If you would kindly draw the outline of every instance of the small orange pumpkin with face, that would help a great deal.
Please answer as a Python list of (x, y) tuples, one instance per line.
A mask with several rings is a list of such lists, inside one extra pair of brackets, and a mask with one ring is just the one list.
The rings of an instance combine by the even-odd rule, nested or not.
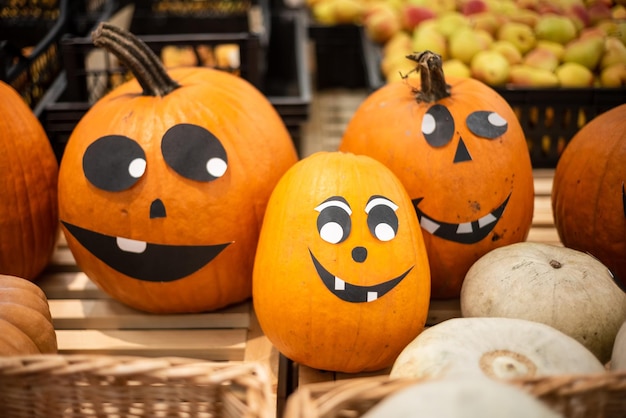
[(429, 305), (430, 291), (430, 270), (421, 231), (406, 191), (395, 175), (383, 165), (370, 157), (338, 152), (320, 152), (301, 160), (282, 177), (271, 195), (260, 236), (253, 274), (253, 298), (256, 315), (265, 334), (281, 353), (295, 362), (319, 369), (346, 372), (377, 370), (391, 365), (403, 347), (423, 330)]
[[(291, 138), (278, 114), (266, 98), (249, 83), (226, 72), (205, 68), (183, 68), (166, 72), (154, 54), (147, 54), (139, 39), (108, 25), (103, 25), (95, 40), (116, 51), (132, 44), (131, 54), (138, 57), (135, 72), (138, 78), (120, 86), (98, 101), (84, 116), (71, 135), (62, 159), (59, 177), (59, 205), (63, 232), (79, 267), (100, 287), (116, 299), (137, 309), (158, 313), (177, 313), (211, 311), (251, 297), (252, 269), (258, 236), (267, 200), (278, 179), (298, 159)], [(140, 61), (149, 56), (152, 62)]]
[(422, 227), (429, 256), (432, 280), (432, 295), (434, 299), (458, 298), (465, 274), (473, 263), (492, 249), (526, 239), (531, 226), (534, 202), (534, 190), (530, 155), (523, 130), (514, 112), (501, 95), (481, 82), (470, 78), (444, 77), (440, 56), (427, 51), (410, 57), (416, 60), (420, 72), (421, 90), (413, 86), (413, 79), (389, 83), (370, 95), (357, 110), (348, 125), (339, 148), (343, 151), (372, 156), (388, 166), (402, 181), (413, 201), (416, 213)]

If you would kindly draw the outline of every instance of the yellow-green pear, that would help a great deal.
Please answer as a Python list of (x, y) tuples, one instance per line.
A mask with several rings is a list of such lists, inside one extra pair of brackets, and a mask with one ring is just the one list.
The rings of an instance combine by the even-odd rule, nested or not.
[(576, 38), (577, 34), (577, 29), (573, 21), (564, 15), (550, 14), (544, 14), (546, 15), (541, 15), (534, 27), (536, 38), (565, 44)]
[(335, 18), (336, 22), (340, 24), (352, 24), (359, 23), (365, 11), (365, 6), (363, 2), (359, 0), (332, 0), (334, 8)]
[(623, 44), (622, 41), (615, 37), (610, 36), (605, 39), (604, 47), (604, 51), (601, 58), (600, 63), (600, 68), (603, 69), (608, 67), (616, 63), (626, 63), (626, 45)]
[(500, 86), (505, 84), (509, 81), (510, 67), (509, 61), (501, 54), (493, 50), (483, 50), (476, 53), (470, 63), (470, 68), (472, 77), (491, 86)]
[(536, 48), (545, 49), (552, 51), (552, 53), (556, 55), (560, 62), (562, 59), (565, 48), (564, 45), (556, 42), (545, 40), (538, 40), (536, 44)]
[(471, 71), (468, 65), (458, 59), (448, 59), (442, 63), (442, 68), (446, 76), (453, 76), (463, 78), (467, 78), (471, 77)]
[(622, 87), (626, 86), (626, 63), (615, 63), (602, 69), (599, 78), (600, 85), (603, 87), (614, 88)]
[(577, 63), (586, 67), (591, 70), (595, 69), (597, 67), (604, 52), (604, 41), (603, 37), (597, 36), (586, 36), (588, 37), (574, 39), (565, 45), (565, 49), (563, 53), (562, 60), (564, 62), (570, 62)]
[(519, 49), (509, 41), (501, 40), (496, 40), (490, 45), (489, 49), (499, 52), (501, 54), (509, 61), (510, 65), (521, 64), (523, 57)]
[(490, 11), (487, 11), (469, 15), (468, 18), (470, 22), (470, 28), (484, 30), (488, 32), (495, 37), (498, 29), (503, 22), (503, 19), (498, 15)]
[(334, 25), (338, 23), (336, 19), (335, 10), (334, 5), (332, 1), (318, 1), (311, 6), (311, 13), (315, 21), (322, 24), (329, 25)]
[(556, 87), (560, 84), (558, 78), (554, 72), (542, 69), (532, 67), (522, 64), (511, 66), (510, 73), (510, 81), (513, 85), (527, 87)]
[(457, 59), (468, 65), (476, 53), (487, 48), (484, 40), (480, 37), (476, 31), (468, 27), (457, 30), (451, 35), (448, 42), (448, 47), (449, 57)]
[(517, 47), (520, 52), (524, 54), (533, 48), (536, 43), (536, 38), (532, 27), (525, 24), (517, 22), (507, 21), (499, 28), (497, 35), (497, 40), (505, 40), (510, 42)]
[(593, 85), (595, 77), (593, 72), (585, 66), (575, 62), (565, 62), (555, 69), (555, 73), (559, 81), (560, 87), (589, 87)]
[(441, 55), (443, 61), (448, 58), (448, 49), (446, 37), (438, 31), (434, 25), (428, 25), (422, 24), (414, 30), (412, 38), (412, 50), (418, 52), (429, 50), (437, 54)]
[(459, 12), (455, 11), (448, 11), (438, 15), (435, 19), (437, 25), (438, 31), (442, 34), (447, 38), (451, 36), (454, 32), (464, 27), (470, 27), (470, 22), (468, 17)]
[(543, 48), (534, 48), (525, 55), (522, 63), (532, 67), (544, 69), (551, 71), (554, 71), (560, 63), (559, 59), (551, 50)]

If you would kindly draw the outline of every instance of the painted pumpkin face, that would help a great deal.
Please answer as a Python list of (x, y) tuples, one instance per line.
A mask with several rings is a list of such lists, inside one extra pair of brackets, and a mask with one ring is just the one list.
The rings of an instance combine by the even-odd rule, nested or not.
[(350, 372), (381, 369), (390, 365), (402, 348), (423, 329), (428, 309), (430, 294), (429, 267), (421, 232), (409, 198), (399, 180), (382, 164), (368, 157), (336, 152), (314, 154), (299, 162), (283, 176), (271, 196), (260, 237), (253, 277), (253, 297), (256, 313), (264, 333), (282, 354), (299, 363), (319, 369)]
[(121, 86), (95, 104), (79, 123), (68, 142), (61, 164), (59, 183), (60, 216), (68, 244), (80, 268), (105, 291), (122, 302), (139, 309), (152, 312), (195, 312), (213, 310), (248, 298), (251, 294), (252, 268), (261, 221), (270, 192), (278, 179), (297, 159), (291, 139), (279, 116), (265, 98), (249, 84), (227, 73), (206, 69), (189, 68), (171, 71), (170, 75), (182, 85), (163, 97), (145, 96), (135, 81)]
[(400, 178), (410, 195), (423, 232), (431, 267), (433, 298), (455, 298), (459, 296), (463, 279), (470, 266), (485, 253), (497, 247), (525, 240), (531, 225), (534, 201), (533, 177), (528, 149), (522, 129), (514, 113), (506, 101), (493, 90), (473, 79), (446, 78), (450, 95), (433, 101), (416, 101), (408, 81), (388, 84), (369, 96), (356, 111), (346, 130), (339, 150), (372, 156), (384, 163)]
[(626, 104), (618, 106), (599, 115), (582, 128), (567, 145), (558, 162), (555, 172), (552, 193), (552, 204), (556, 228), (564, 245), (593, 255), (606, 265), (617, 278), (616, 282), (626, 291), (626, 166)]

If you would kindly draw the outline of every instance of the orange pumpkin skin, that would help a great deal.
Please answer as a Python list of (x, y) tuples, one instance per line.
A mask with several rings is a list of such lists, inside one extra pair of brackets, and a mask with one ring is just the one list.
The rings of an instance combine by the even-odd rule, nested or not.
[[(383, 165), (369, 157), (337, 152), (320, 152), (301, 160), (282, 177), (270, 198), (259, 241), (253, 276), (253, 299), (256, 315), (265, 334), (278, 350), (293, 361), (318, 369), (346, 372), (356, 372), (381, 369), (390, 366), (404, 346), (423, 330), (429, 305), (430, 293), (429, 267), (421, 232), (413, 212), (410, 200), (399, 180)], [(384, 219), (389, 225), (397, 218), (397, 230), (394, 238), (386, 241), (380, 240), (372, 232), (376, 223)], [(343, 224), (343, 239), (335, 244), (322, 238), (333, 224)], [(392, 202), (398, 207), (394, 212), (384, 205), (379, 205), (365, 213), (372, 196), (381, 196), (380, 202)], [(406, 275), (384, 293), (375, 287), (399, 277)], [(377, 290), (377, 299), (367, 302), (368, 291), (370, 299)], [(385, 211), (390, 215), (388, 219), (377, 215)], [(348, 205), (351, 210), (350, 216), (344, 211)], [(337, 290), (335, 276), (341, 279)]]
[(567, 145), (560, 157), (555, 170), (552, 192), (552, 204), (555, 226), (562, 242), (565, 246), (592, 254), (607, 266), (617, 278), (617, 282), (626, 290), (626, 104), (616, 107), (599, 115), (579, 130)]
[[(172, 313), (210, 311), (250, 298), (254, 255), (263, 214), (271, 191), (281, 175), (298, 159), (292, 140), (279, 115), (263, 95), (247, 82), (226, 72), (204, 68), (183, 68), (170, 71), (169, 76), (182, 86), (163, 96), (145, 96), (135, 79), (120, 86), (97, 102), (77, 125), (68, 142), (61, 164), (59, 178), (59, 205), (63, 231), (78, 265), (99, 287), (118, 300), (140, 310), (157, 313)], [(182, 124), (211, 132), (221, 143), (228, 159), (228, 167), (222, 176), (210, 181), (200, 181), (184, 177), (166, 161), (162, 149), (164, 133)], [(83, 158), (91, 144), (108, 135), (119, 135), (132, 139), (145, 153), (145, 171), (131, 187), (120, 191), (102, 190), (90, 182), (83, 170)], [(149, 243), (147, 250), (127, 261), (120, 257), (121, 270), (86, 248), (68, 228), (68, 224), (112, 237), (120, 237)], [(224, 249), (210, 261), (199, 263), (195, 270), (181, 273), (189, 258), (184, 251), (168, 253), (173, 247), (188, 248), (215, 245)], [(151, 205), (162, 202), (166, 216), (151, 217)], [(150, 244), (159, 244), (166, 254), (150, 254)], [(131, 262), (139, 266), (135, 271), (121, 271)], [(142, 268), (157, 265), (152, 271), (139, 272)], [(192, 164), (184, 159), (178, 169)]]
[[(526, 239), (531, 225), (534, 201), (534, 190), (530, 157), (523, 131), (514, 113), (506, 101), (492, 89), (474, 79), (446, 77), (445, 81), (450, 85), (451, 96), (432, 102), (417, 102), (411, 88), (412, 78), (385, 85), (373, 93), (360, 105), (347, 127), (339, 147), (343, 151), (370, 156), (384, 163), (400, 178), (414, 203), (422, 226), (430, 263), (432, 280), (432, 298), (437, 299), (458, 298), (465, 273), (477, 259), (492, 249)], [(449, 142), (438, 146), (430, 145), (421, 129), (424, 119), (434, 105), (448, 110), (448, 120), (437, 125), (437, 130), (454, 120), (454, 129), (449, 132)], [(480, 137), (468, 128), (465, 118), (477, 111), (496, 112), (508, 125), (505, 133), (490, 139)], [(506, 202), (502, 215), (489, 215)], [(478, 227), (481, 218), (487, 221), (485, 227)], [(464, 233), (471, 222), (473, 233)]]
[(47, 265), (54, 250), (58, 229), (57, 184), (58, 164), (50, 143), (44, 130), (39, 121), (17, 92), (9, 85), (0, 81), (0, 151), (3, 155), (0, 159), (0, 236), (0, 273), (17, 276), (34, 281)]
[(0, 356), (7, 355), (55, 354), (58, 348), (55, 329), (54, 329), (46, 295), (37, 285), (25, 279), (13, 276), (0, 274)]

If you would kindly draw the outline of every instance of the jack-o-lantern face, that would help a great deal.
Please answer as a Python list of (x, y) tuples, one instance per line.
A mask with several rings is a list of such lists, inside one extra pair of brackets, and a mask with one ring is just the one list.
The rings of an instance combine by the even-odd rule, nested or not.
[[(131, 278), (148, 281), (167, 282), (184, 278), (201, 269), (225, 249), (235, 237), (240, 240), (236, 234), (222, 238), (227, 242), (201, 245), (171, 245), (144, 241), (122, 236), (112, 236), (88, 229), (62, 220), (63, 226), (83, 247), (111, 268)], [(210, 193), (210, 183), (226, 175), (228, 166), (225, 148), (217, 137), (201, 126), (189, 124), (179, 124), (167, 129), (161, 141), (162, 160), (169, 169), (182, 178), (198, 182), (198, 187), (204, 187), (203, 183), (207, 183), (207, 193)], [(85, 149), (82, 163), (84, 176), (90, 185), (102, 191), (111, 193), (109, 199), (117, 199), (116, 195), (130, 189), (143, 179), (147, 167), (146, 153), (137, 141), (122, 135), (107, 135), (96, 140)], [(163, 200), (155, 194), (143, 214), (147, 219), (167, 219), (168, 210)], [(174, 196), (168, 196), (168, 205), (178, 205), (181, 199)]]
[(403, 347), (423, 329), (430, 296), (429, 267), (421, 232), (409, 198), (400, 182), (386, 167), (371, 158), (336, 152), (315, 154), (302, 160), (284, 175), (272, 194), (261, 232), (253, 276), (253, 297), (256, 313), (265, 334), (284, 355), (302, 364), (321, 369), (340, 371), (376, 370), (390, 365)]
[[(412, 79), (388, 84), (370, 95), (356, 111), (345, 132), (339, 150), (368, 155), (384, 163), (400, 178), (412, 199), (423, 233), (430, 260), (433, 298), (453, 298), (459, 296), (462, 282), (469, 267), (484, 254), (497, 247), (525, 240), (531, 227), (534, 201), (534, 187), (529, 152), (522, 129), (513, 111), (503, 98), (487, 86), (473, 79), (443, 78), (433, 81), (432, 86), (440, 85), (443, 91), (440, 96), (433, 94), (414, 95), (418, 90), (411, 86)], [(422, 69), (422, 82), (426, 76)]]
[(292, 141), (280, 117), (264, 96), (244, 80), (224, 72), (203, 68), (184, 68), (167, 73), (177, 85), (165, 94), (146, 94), (135, 80), (117, 88), (92, 106), (73, 131), (63, 155), (59, 176), (59, 204), (62, 229), (78, 265), (98, 286), (118, 300), (135, 308), (152, 312), (196, 312), (214, 310), (250, 297), (254, 255), (263, 214), (272, 189), (280, 177), (298, 159)]

